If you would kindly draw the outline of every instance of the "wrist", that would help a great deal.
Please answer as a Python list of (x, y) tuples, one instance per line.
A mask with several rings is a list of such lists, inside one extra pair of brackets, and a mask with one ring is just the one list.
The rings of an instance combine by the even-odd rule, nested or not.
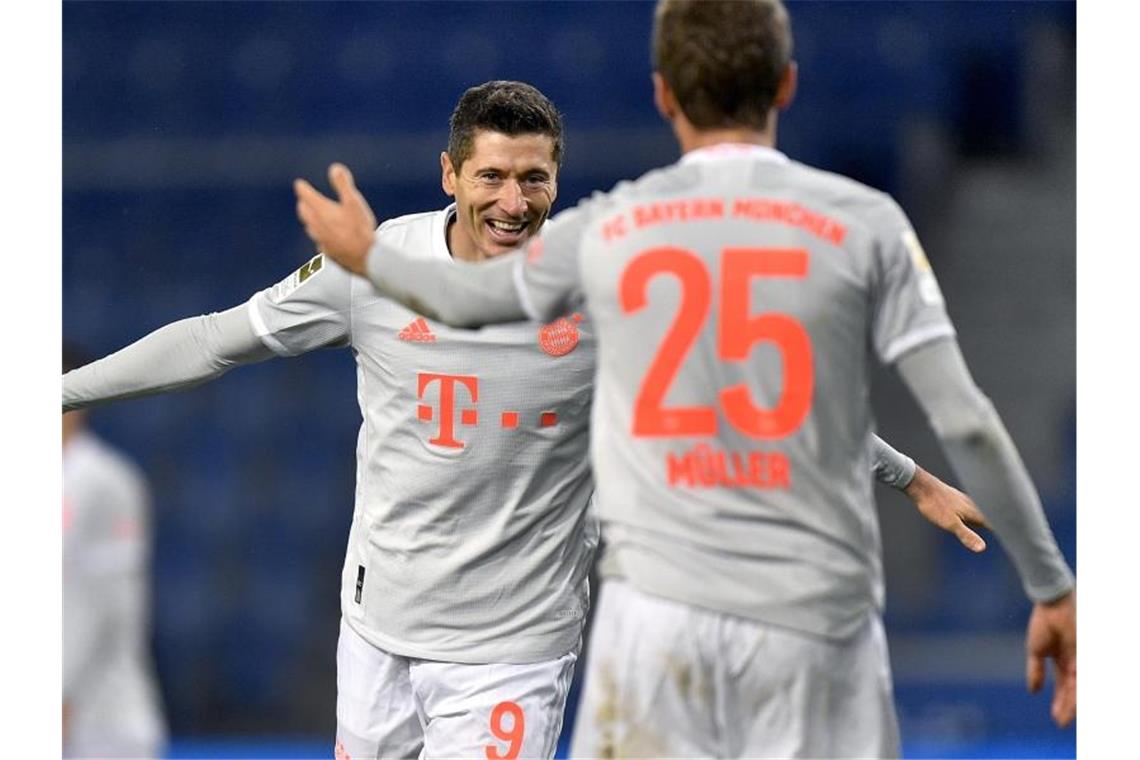
[(362, 235), (355, 246), (355, 254), (354, 261), (355, 265), (353, 269), (356, 274), (367, 277), (368, 269), (368, 263), (372, 248), (375, 241), (375, 231), (369, 231), (368, 235)]
[(1075, 585), (1053, 599), (1046, 601), (1042, 601), (1038, 602), (1041, 606), (1054, 609), (1071, 606), (1075, 606)]
[(932, 476), (920, 466), (915, 463), (913, 472), (908, 482), (904, 485), (899, 485), (897, 490), (901, 490), (909, 499), (916, 502), (923, 497), (929, 494), (932, 489)]

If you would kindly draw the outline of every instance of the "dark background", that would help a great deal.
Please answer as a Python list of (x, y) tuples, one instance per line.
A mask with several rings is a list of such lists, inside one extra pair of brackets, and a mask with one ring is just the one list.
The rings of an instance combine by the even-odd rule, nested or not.
[[(63, 7), (63, 328), (66, 336), (101, 356), (172, 320), (237, 305), (297, 267), (312, 251), (295, 219), (290, 181), (295, 175), (322, 181), (330, 160), (347, 162), (380, 218), (442, 207), (438, 162), (451, 109), (465, 87), (496, 77), (531, 82), (553, 99), (566, 117), (567, 149), (556, 209), (678, 156), (671, 135), (652, 108), (648, 43), (652, 5), (641, 2), (65, 3)], [(791, 3), (801, 89), (779, 126), (779, 146), (792, 158), (849, 175), (894, 194), (911, 215), (941, 282), (970, 367), (1001, 413), (1034, 477), (1064, 552), (1075, 563), (1075, 4), (1041, 2)], [(355, 434), (360, 421), (350, 353), (331, 351), (244, 368), (190, 392), (113, 405), (93, 412), (94, 427), (145, 467), (154, 489), (154, 649), (175, 743), (201, 736), (296, 736), (332, 743), (339, 574), (352, 510)], [(1049, 727), (1047, 698), (1024, 696), (1022, 634), (1029, 606), (997, 541), (979, 558), (921, 521), (897, 493), (879, 491), (889, 594), (886, 614), (907, 753), (1073, 755), (1073, 735)], [(954, 479), (917, 408), (892, 374), (876, 377), (875, 401), (882, 435), (948, 481)]]

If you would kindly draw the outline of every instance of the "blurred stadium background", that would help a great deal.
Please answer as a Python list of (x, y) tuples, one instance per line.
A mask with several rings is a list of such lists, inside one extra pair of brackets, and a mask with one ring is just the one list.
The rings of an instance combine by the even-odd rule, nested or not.
[[(381, 218), (442, 206), (437, 167), (451, 108), (465, 87), (493, 78), (522, 79), (547, 92), (566, 116), (567, 148), (556, 209), (676, 157), (675, 144), (650, 104), (648, 39), (652, 5), (644, 2), (70, 3), (63, 4), (63, 334), (101, 356), (174, 319), (233, 306), (287, 274), (312, 253), (294, 217), (291, 178), (322, 179), (331, 160), (349, 163)], [(894, 194), (911, 214), (942, 284), (965, 354), (1023, 452), (1065, 555), (1075, 564), (1075, 231), (1076, 11), (1074, 2), (790, 2), (801, 79), (797, 99), (780, 121), (779, 146), (793, 158), (844, 173)], [(357, 413), (353, 361), (346, 351), (331, 351), (244, 368), (194, 391), (110, 406), (93, 413), (93, 427), (143, 465), (155, 494), (154, 648), (173, 737), (171, 757), (329, 756), (332, 742), (339, 575), (351, 514)], [(1073, 757), (1076, 733), (1057, 731), (1048, 720), (1048, 697), (1024, 694), (1022, 633), (1029, 607), (997, 542), (980, 558), (922, 522), (896, 493), (879, 489), (888, 587), (887, 618), (905, 754), (912, 757)], [(938, 475), (954, 480), (916, 406), (892, 374), (876, 377), (875, 401), (881, 433)]]

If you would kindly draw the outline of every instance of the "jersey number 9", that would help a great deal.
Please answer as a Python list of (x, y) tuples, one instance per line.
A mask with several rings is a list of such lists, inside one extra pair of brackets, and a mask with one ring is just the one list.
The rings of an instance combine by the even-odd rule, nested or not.
[[(487, 760), (515, 760), (519, 757), (525, 729), (525, 722), (523, 710), (515, 701), (505, 701), (497, 704), (493, 708), (490, 720), (490, 728), (493, 735), (498, 739), (508, 743), (505, 753), (500, 753), (498, 747), (491, 745), (485, 746), (485, 755)], [(503, 721), (509, 715), (509, 721)], [(503, 724), (509, 722), (509, 727)]]

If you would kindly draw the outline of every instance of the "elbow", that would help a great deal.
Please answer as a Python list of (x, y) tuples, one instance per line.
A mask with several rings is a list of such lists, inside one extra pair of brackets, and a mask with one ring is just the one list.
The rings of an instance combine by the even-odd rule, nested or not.
[(960, 405), (951, 412), (930, 418), (930, 423), (937, 436), (943, 441), (964, 444), (972, 448), (981, 448), (996, 442), (1000, 436), (1001, 424), (997, 413), (989, 399), (978, 391), (968, 404)]

